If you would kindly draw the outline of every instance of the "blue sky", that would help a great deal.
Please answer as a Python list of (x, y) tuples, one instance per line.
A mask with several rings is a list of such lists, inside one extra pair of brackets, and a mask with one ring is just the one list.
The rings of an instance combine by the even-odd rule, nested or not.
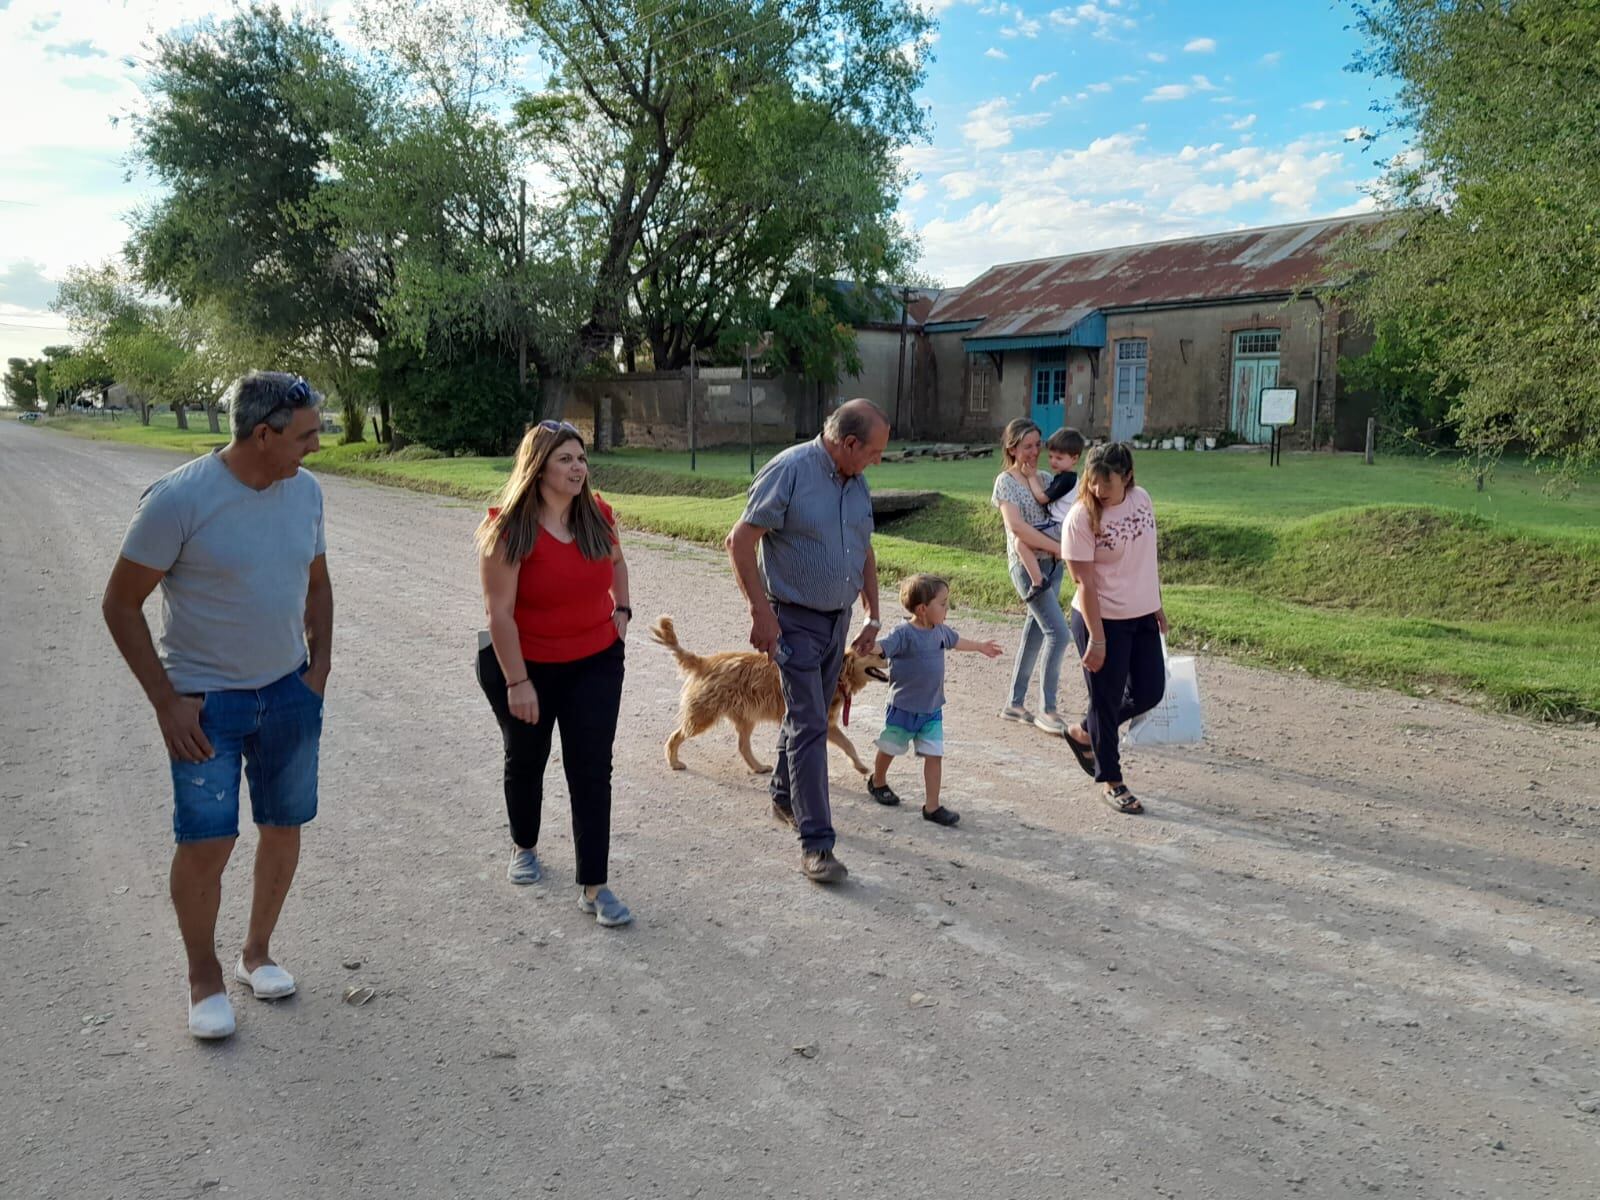
[[(964, 284), (991, 263), (1353, 211), (1369, 204), (1363, 190), (1377, 172), (1376, 158), (1399, 147), (1346, 140), (1371, 122), (1373, 83), (1344, 70), (1358, 46), (1345, 4), (1333, 0), (1117, 0), (1034, 6), (976, 0), (918, 0), (940, 20), (924, 98), (932, 110), (933, 137), (904, 156), (915, 176), (901, 213), (922, 240), (924, 273), (947, 285)], [(155, 33), (229, 7), (211, 0), (0, 0), (0, 45), (7, 47), (0, 83), (8, 137), (0, 142), (0, 357), (30, 353), (69, 336), (47, 305), (67, 267), (116, 255), (125, 235), (124, 214), (150, 198), (142, 184), (124, 179), (128, 123), (112, 123), (138, 106), (141, 49)], [(352, 0), (327, 0), (313, 6), (349, 29)]]

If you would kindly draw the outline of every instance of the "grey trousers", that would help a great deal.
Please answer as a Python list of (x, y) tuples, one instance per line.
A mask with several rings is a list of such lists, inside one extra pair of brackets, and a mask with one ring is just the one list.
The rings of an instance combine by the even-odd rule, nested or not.
[(780, 670), (786, 709), (779, 731), (776, 758), (769, 785), (773, 803), (793, 811), (799, 827), (799, 839), (804, 850), (830, 850), (836, 840), (831, 821), (827, 755), (828, 711), (841, 670), (851, 608), (825, 613), (797, 606), (774, 603), (783, 645), (789, 653)]

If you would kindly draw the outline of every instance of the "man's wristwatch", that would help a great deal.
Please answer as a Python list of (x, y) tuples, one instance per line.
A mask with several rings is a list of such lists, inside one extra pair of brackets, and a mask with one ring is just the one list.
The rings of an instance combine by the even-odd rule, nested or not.
[(614, 605), (613, 615), (620, 612), (624, 614), (631, 620), (633, 615), (633, 611), (631, 607), (627, 605)]
[(865, 629), (877, 629), (881, 628), (881, 620), (876, 618), (872, 618), (865, 621), (863, 627)]

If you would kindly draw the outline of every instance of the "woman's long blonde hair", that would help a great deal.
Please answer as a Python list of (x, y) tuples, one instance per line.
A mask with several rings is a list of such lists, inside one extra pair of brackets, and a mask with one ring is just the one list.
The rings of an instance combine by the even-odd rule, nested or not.
[[(565, 443), (576, 440), (582, 447), (583, 439), (574, 427), (565, 423), (541, 422), (528, 428), (519, 446), (510, 475), (494, 502), (495, 514), (484, 518), (476, 533), (476, 545), (482, 557), (491, 557), (503, 545), (507, 563), (518, 564), (532, 552), (540, 532), (540, 499), (538, 483), (551, 456)], [(615, 532), (602, 514), (586, 477), (580, 494), (574, 498), (566, 522), (583, 557), (594, 561), (612, 556)]]
[(1103, 505), (1090, 489), (1091, 481), (1105, 478), (1113, 474), (1125, 476), (1127, 489), (1134, 487), (1133, 454), (1127, 443), (1117, 442), (1092, 447), (1086, 454), (1078, 486), (1078, 500), (1088, 513), (1093, 534), (1098, 536), (1101, 531)]
[(1037, 424), (1028, 418), (1020, 417), (1012, 420), (1005, 426), (1002, 436), (1002, 453), (1007, 470), (1016, 464), (1015, 449), (1026, 437), (1030, 432), (1042, 434)]

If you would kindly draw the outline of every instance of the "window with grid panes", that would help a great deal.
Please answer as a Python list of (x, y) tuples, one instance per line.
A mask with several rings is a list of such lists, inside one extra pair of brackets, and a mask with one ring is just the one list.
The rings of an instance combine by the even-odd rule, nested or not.
[(974, 367), (971, 377), (970, 411), (977, 413), (985, 413), (989, 411), (993, 374), (988, 366)]
[(1254, 330), (1238, 334), (1237, 354), (1278, 354), (1280, 346), (1281, 332), (1277, 329)]

